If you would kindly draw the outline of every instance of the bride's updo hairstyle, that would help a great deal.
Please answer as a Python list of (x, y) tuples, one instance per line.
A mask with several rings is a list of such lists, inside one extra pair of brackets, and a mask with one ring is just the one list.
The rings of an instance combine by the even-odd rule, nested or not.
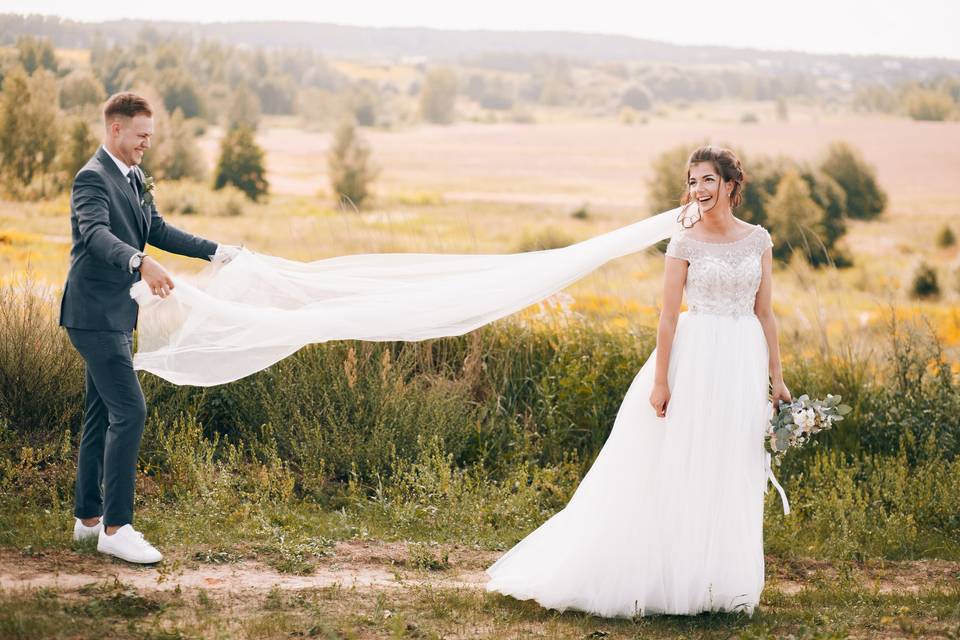
[[(735, 208), (742, 203), (742, 192), (746, 180), (746, 176), (742, 168), (740, 161), (730, 149), (713, 146), (704, 146), (695, 150), (690, 156), (687, 163), (687, 182), (689, 182), (690, 167), (695, 164), (705, 162), (712, 163), (715, 169), (724, 182), (730, 182), (734, 184), (730, 197), (731, 208)], [(690, 189), (686, 188), (680, 203), (685, 205), (691, 202)]]

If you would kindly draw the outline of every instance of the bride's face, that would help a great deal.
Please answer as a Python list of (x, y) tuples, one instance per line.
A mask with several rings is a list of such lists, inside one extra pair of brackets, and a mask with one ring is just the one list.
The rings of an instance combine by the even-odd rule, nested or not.
[(722, 178), (712, 162), (700, 162), (690, 166), (688, 173), (688, 188), (691, 201), (697, 203), (701, 214), (706, 213), (718, 204), (729, 204), (729, 193), (724, 189), (726, 185), (722, 182)]

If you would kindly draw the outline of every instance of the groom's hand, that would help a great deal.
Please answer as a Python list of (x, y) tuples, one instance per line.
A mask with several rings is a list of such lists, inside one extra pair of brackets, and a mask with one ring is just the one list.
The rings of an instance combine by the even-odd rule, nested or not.
[(229, 245), (225, 244), (219, 244), (214, 255), (210, 256), (211, 262), (218, 263), (227, 264), (240, 254), (242, 246)]
[(139, 270), (141, 274), (142, 280), (146, 282), (152, 293), (163, 298), (167, 297), (174, 288), (174, 283), (165, 269), (156, 261), (147, 255), (143, 260)]

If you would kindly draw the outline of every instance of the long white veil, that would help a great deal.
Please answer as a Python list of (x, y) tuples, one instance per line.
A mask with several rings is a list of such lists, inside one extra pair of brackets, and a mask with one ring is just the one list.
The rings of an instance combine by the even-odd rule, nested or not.
[(227, 265), (210, 265), (192, 280), (176, 277), (176, 289), (165, 299), (153, 296), (142, 280), (131, 289), (131, 296), (140, 304), (138, 349), (133, 365), (179, 385), (210, 386), (230, 382), (262, 370), (311, 343), (345, 339), (376, 341), (412, 341), (463, 334), (547, 298), (610, 260), (645, 249), (680, 230), (680, 207), (564, 248), (516, 254), (492, 255), (421, 254), (361, 254), (303, 263), (244, 250)]

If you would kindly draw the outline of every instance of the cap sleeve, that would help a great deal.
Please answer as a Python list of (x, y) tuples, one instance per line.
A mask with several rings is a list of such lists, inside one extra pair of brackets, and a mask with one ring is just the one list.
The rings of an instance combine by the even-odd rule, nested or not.
[(671, 237), (665, 252), (667, 256), (685, 260), (689, 262), (689, 254), (687, 244), (680, 235), (675, 235)]
[(760, 240), (760, 249), (761, 253), (767, 249), (773, 247), (773, 243), (770, 235), (766, 228), (761, 227)]

